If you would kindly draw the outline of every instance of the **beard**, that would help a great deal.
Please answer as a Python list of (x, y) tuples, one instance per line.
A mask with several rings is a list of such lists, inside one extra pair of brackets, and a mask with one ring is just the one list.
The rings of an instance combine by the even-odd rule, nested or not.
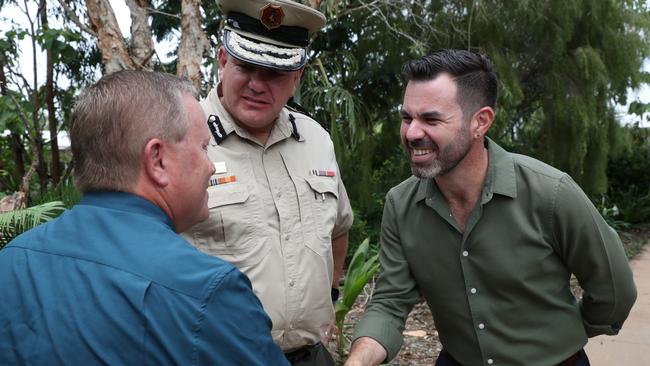
[[(434, 178), (448, 173), (456, 167), (467, 155), (472, 146), (473, 142), (469, 127), (469, 123), (463, 125), (450, 144), (441, 149), (439, 146), (429, 139), (423, 140), (407, 141), (404, 145), (406, 153), (410, 163), (412, 174), (420, 178)], [(413, 148), (422, 148), (424, 147), (434, 148), (432, 149), (437, 152), (437, 157), (428, 162), (422, 163), (416, 163), (411, 160), (411, 156)]]

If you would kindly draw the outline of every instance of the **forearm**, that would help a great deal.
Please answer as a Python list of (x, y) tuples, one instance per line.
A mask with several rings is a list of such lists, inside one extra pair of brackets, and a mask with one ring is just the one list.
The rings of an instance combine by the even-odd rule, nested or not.
[(348, 360), (346, 361), (345, 366), (375, 366), (380, 364), (387, 358), (387, 353), (383, 346), (380, 343), (369, 337), (361, 337), (353, 342)]
[(348, 231), (332, 240), (333, 264), (333, 279), (332, 288), (338, 288), (340, 279), (342, 275), (345, 258), (347, 253), (348, 241)]

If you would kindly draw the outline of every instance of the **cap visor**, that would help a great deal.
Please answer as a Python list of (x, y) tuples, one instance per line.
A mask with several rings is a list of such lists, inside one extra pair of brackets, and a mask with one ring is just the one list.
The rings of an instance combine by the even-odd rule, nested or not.
[(306, 64), (307, 58), (307, 53), (306, 48), (299, 48), (283, 47), (276, 45), (259, 41), (240, 35), (233, 31), (228, 29), (223, 29), (223, 44), (228, 53), (232, 56), (242, 61), (268, 68), (287, 71), (295, 71), (300, 69)]

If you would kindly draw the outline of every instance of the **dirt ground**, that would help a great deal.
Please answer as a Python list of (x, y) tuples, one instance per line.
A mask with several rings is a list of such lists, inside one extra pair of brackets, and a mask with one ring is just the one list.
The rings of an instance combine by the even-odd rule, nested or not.
[[(429, 309), (423, 299), (414, 308), (408, 316), (404, 333), (404, 342), (399, 354), (389, 365), (398, 366), (419, 366), (434, 365), (442, 346), (439, 341), (438, 335)], [(621, 235), (622, 240), (626, 250), (637, 252), (643, 244), (650, 240), (650, 224), (625, 230)], [(367, 299), (371, 294), (373, 284), (369, 284), (359, 298), (353, 309), (347, 314), (345, 325), (344, 335), (347, 339), (347, 345), (352, 334), (354, 326), (362, 315)], [(571, 283), (576, 296), (581, 296), (581, 290), (573, 277)], [(335, 352), (331, 352), (338, 358)], [(342, 363), (342, 359), (337, 360)]]
[[(404, 343), (397, 357), (390, 362), (389, 365), (398, 366), (410, 366), (433, 365), (442, 347), (439, 341), (437, 332), (433, 323), (432, 314), (423, 299), (422, 301), (418, 302), (409, 315), (406, 324), (404, 334)], [(354, 326), (362, 315), (365, 304), (366, 295), (361, 294), (353, 310), (347, 314), (345, 325), (345, 336), (349, 338), (352, 334)], [(372, 285), (366, 287), (366, 294), (370, 291)]]

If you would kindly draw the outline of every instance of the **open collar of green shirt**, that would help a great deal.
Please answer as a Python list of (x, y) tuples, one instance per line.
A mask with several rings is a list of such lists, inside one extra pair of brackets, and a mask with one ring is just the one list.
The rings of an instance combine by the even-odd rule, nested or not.
[[(488, 171), (481, 196), (481, 204), (485, 204), (491, 199), (494, 194), (498, 194), (512, 198), (516, 198), (517, 186), (514, 162), (513, 156), (490, 139), (485, 137), (485, 145), (489, 153)], [(418, 190), (415, 197), (416, 202), (426, 199), (427, 204), (433, 208), (444, 206), (448, 210), (448, 206), (444, 197), (437, 187), (433, 178), (427, 179), (420, 179)]]
[[(224, 107), (221, 103), (219, 96), (221, 93), (221, 84), (219, 84), (215, 90), (212, 91), (208, 97), (216, 107), (219, 113), (219, 118), (226, 135), (226, 136), (234, 132), (241, 138), (249, 140), (254, 143), (259, 144), (257, 140), (252, 134), (235, 122), (232, 116)], [(275, 121), (268, 140), (267, 139), (266, 148), (276, 143), (292, 136), (292, 127), (289, 118), (289, 113), (286, 108), (283, 108)], [(304, 138), (301, 133), (299, 141), (304, 141)]]

